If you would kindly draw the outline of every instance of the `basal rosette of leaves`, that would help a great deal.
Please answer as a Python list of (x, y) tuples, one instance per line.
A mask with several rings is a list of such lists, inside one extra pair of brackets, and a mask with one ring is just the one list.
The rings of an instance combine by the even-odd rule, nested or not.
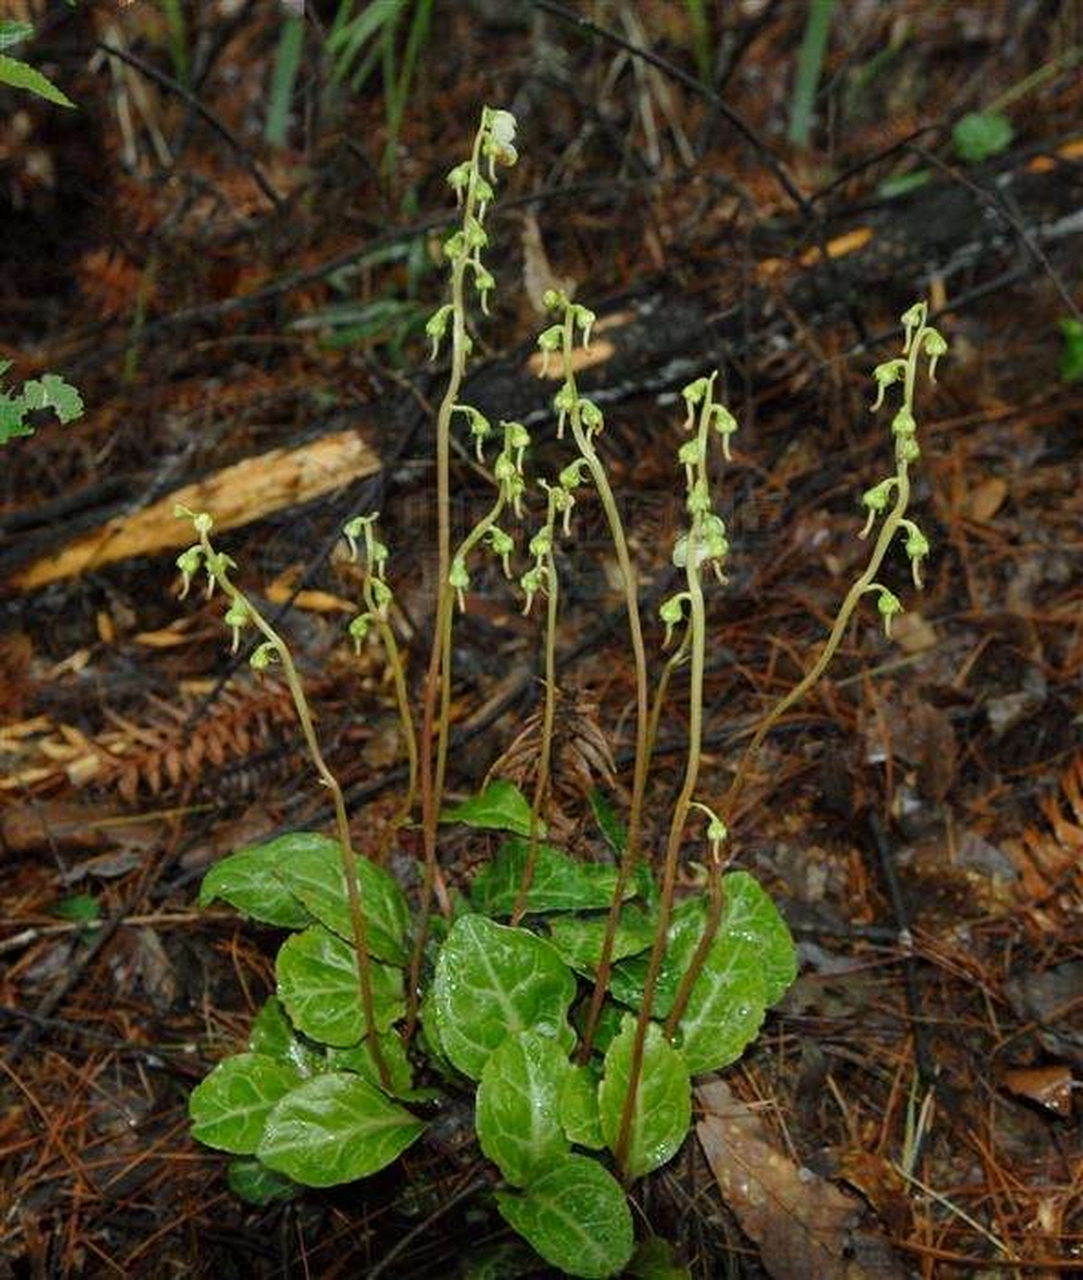
[[(298, 831), (239, 851), (216, 864), (203, 880), (201, 904), (222, 900), (253, 920), (286, 931), (275, 960), (276, 992), (258, 1011), (243, 1050), (222, 1060), (189, 1099), (194, 1137), (229, 1156), (228, 1183), (236, 1194), (257, 1205), (368, 1176), (391, 1164), (421, 1137), (449, 1093), (476, 1091), (475, 1122), (480, 1151), (493, 1164), (496, 1209), (548, 1264), (576, 1277), (615, 1276), (627, 1265), (635, 1246), (631, 1212), (613, 1161), (624, 1101), (645, 957), (652, 941), (658, 894), (642, 875), (622, 910), (610, 997), (588, 1062), (579, 1062), (579, 1026), (601, 948), (614, 872), (609, 864), (585, 862), (554, 846), (545, 846), (521, 925), (506, 924), (521, 868), (526, 797), (501, 780), (441, 817), (504, 841), (475, 877), (461, 910), (427, 954), (422, 1034), (407, 1049), (402, 1033), (406, 1012), (405, 971), (414, 925), (406, 895), (389, 872), (358, 855), (357, 872), (368, 928), (375, 1026), (366, 1027), (359, 1003), (345, 882), (337, 842), (323, 834)], [(646, 1175), (672, 1158), (690, 1130), (692, 1078), (733, 1062), (756, 1036), (768, 1007), (779, 999), (795, 975), (794, 945), (776, 908), (751, 875), (736, 871), (726, 876), (724, 917), (672, 1042), (661, 1028), (674, 991), (707, 922), (701, 901), (690, 898), (675, 911), (645, 1053), (624, 1171), (629, 1179)], [(376, 1036), (390, 1078), (383, 1083), (370, 1047)]]

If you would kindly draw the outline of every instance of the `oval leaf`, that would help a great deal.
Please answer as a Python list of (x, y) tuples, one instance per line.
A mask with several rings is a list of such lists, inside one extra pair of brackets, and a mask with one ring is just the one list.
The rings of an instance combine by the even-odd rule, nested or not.
[(280, 841), (241, 850), (219, 861), (203, 878), (198, 904), (205, 906), (220, 898), (251, 919), (284, 928), (302, 928), (312, 920), (310, 914), (275, 875), (275, 863), (279, 850), (270, 848), (293, 837), (282, 837)]
[(270, 997), (259, 1010), (250, 1028), (248, 1046), (250, 1052), (267, 1056), (294, 1066), (305, 1078), (325, 1069), (323, 1056), (315, 1049), (299, 1039), (280, 1001), (275, 997)]
[(503, 1217), (549, 1263), (570, 1275), (590, 1280), (617, 1275), (625, 1267), (633, 1252), (633, 1230), (630, 1210), (620, 1185), (602, 1165), (592, 1158), (571, 1154), (557, 1161), (531, 1183), (524, 1195), (497, 1192), (498, 1209)]
[[(393, 1030), (379, 1036), (380, 1050), (390, 1078), (387, 1092), (400, 1097), (408, 1095), (412, 1089), (411, 1068), (402, 1037)], [(325, 1062), (326, 1068), (335, 1071), (348, 1071), (355, 1072), (371, 1083), (382, 1088), (380, 1075), (374, 1059), (370, 1042), (367, 1038), (351, 1048), (329, 1048)]]
[[(555, 847), (543, 844), (537, 847), (533, 876), (526, 900), (528, 912), (588, 910), (607, 908), (612, 900), (617, 878), (616, 868), (608, 865), (580, 862)], [(529, 850), (528, 840), (513, 839), (505, 842), (493, 859), (482, 867), (471, 886), (471, 899), (476, 909), (486, 914), (499, 916), (511, 914), (517, 901)], [(628, 897), (634, 892), (634, 886), (628, 886)]]
[[(632, 1178), (639, 1177), (666, 1163), (682, 1144), (691, 1123), (691, 1084), (688, 1069), (680, 1053), (669, 1044), (656, 1024), (650, 1023), (645, 1040), (641, 1073), (625, 1157), (625, 1174)], [(626, 1015), (620, 1032), (607, 1051), (598, 1095), (601, 1131), (610, 1150), (616, 1150), (625, 1099), (628, 1093), (636, 1024), (634, 1016)]]
[(276, 1103), (302, 1081), (301, 1074), (292, 1066), (261, 1054), (245, 1053), (225, 1059), (193, 1090), (189, 1100), (189, 1113), (194, 1137), (208, 1146), (240, 1155), (256, 1152), (267, 1120)]
[(743, 871), (735, 871), (723, 877), (724, 909), (718, 933), (735, 945), (740, 941), (756, 951), (763, 969), (766, 1004), (770, 1007), (779, 1001), (797, 977), (797, 954), (790, 931), (775, 903), (753, 876)]
[[(294, 842), (287, 857), (279, 853), (275, 858), (275, 874), (287, 891), (302, 904), (313, 917), (351, 944), (354, 936), (339, 842), (319, 834), (307, 834), (301, 843), (294, 837), (286, 837)], [(355, 856), (359, 893), (367, 926), (367, 939), (369, 954), (395, 964), (403, 964), (408, 957), (407, 938), (409, 915), (405, 895), (393, 876), (367, 859)]]
[[(320, 925), (315, 925), (287, 939), (280, 949), (276, 962), (277, 993), (295, 1026), (306, 1035), (325, 1044), (346, 1048), (357, 1044), (366, 1032), (360, 1001), (355, 953), (347, 943)], [(377, 1031), (386, 1031), (405, 1013), (402, 972), (370, 961), (370, 969)]]
[(433, 984), (434, 1006), (441, 1045), (451, 1064), (473, 1079), (479, 1080), (488, 1058), (508, 1036), (530, 1029), (565, 1043), (571, 1033), (565, 1019), (576, 989), (574, 976), (550, 944), (527, 930), (504, 927), (476, 914), (456, 920), (438, 956)]
[(567, 1153), (569, 1146), (559, 1124), (559, 1102), (564, 1081), (571, 1070), (568, 1058), (554, 1040), (528, 1031), (507, 1038), (487, 1060), (477, 1092), (475, 1125), (483, 1153), (497, 1165), (506, 1179), (514, 1185), (524, 1186), (548, 1161)]
[(575, 1144), (590, 1149), (603, 1149), (606, 1144), (600, 1126), (598, 1095), (598, 1078), (588, 1066), (579, 1065), (571, 1068), (563, 1084), (559, 1104), (559, 1113), (561, 1126), (570, 1141)]
[(308, 1081), (282, 1099), (269, 1116), (257, 1153), (264, 1165), (308, 1187), (328, 1187), (367, 1176), (392, 1163), (422, 1132), (424, 1125), (417, 1118), (393, 1102), (371, 1084), (354, 1074), (330, 1073)]
[[(510, 781), (498, 778), (490, 782), (481, 793), (442, 813), (440, 819), (442, 823), (462, 823), (478, 829), (506, 831), (529, 838), (531, 834), (531, 805), (521, 791)], [(546, 833), (546, 825), (539, 819), (537, 833), (542, 838)]]
[[(607, 914), (589, 917), (575, 916), (563, 916), (549, 921), (551, 941), (568, 964), (579, 972), (592, 976), (600, 960), (607, 927)], [(648, 950), (652, 946), (655, 925), (647, 912), (633, 904), (622, 908), (615, 934), (611, 960), (615, 962)]]

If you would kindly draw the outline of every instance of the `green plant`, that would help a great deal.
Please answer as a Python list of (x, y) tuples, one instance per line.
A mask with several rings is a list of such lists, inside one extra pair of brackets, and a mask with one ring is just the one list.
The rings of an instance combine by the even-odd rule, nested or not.
[[(84, 407), (79, 392), (58, 375), (46, 372), (41, 378), (25, 382), (18, 393), (0, 388), (0, 445), (14, 438), (34, 435), (34, 427), (27, 419), (29, 415), (41, 411), (51, 411), (63, 425), (83, 416)], [(0, 361), (0, 378), (4, 377), (11, 365), (11, 361)]]
[[(370, 0), (356, 12), (354, 0), (341, 0), (325, 46), (332, 59), (332, 74), (335, 81), (348, 83), (353, 92), (358, 94), (379, 66), (385, 99), (387, 130), (385, 169), (394, 170), (395, 150), (420, 55), (428, 37), (434, 0)], [(406, 36), (399, 53), (399, 30), (405, 19)]]
[[(539, 596), (547, 600), (541, 643), (545, 688), (538, 766), (531, 796), (500, 777), (456, 806), (444, 805), (455, 611), (466, 607), (478, 555), (487, 548), (509, 576), (515, 543), (505, 526), (522, 518), (534, 488), (527, 479), (528, 433), (515, 421), (494, 425), (460, 398), (470, 347), (468, 292), (485, 302), (495, 283), (481, 260), (497, 165), (514, 163), (514, 120), (505, 112), (485, 109), (470, 159), (448, 175), (462, 207), (462, 223), (445, 244), (451, 295), (427, 325), (435, 347), (451, 337), (447, 388), (437, 415), (438, 593), (420, 725), (416, 726), (394, 628), (388, 554), (369, 515), (349, 521), (344, 534), (362, 565), (362, 610), (349, 628), (355, 644), (379, 643), (392, 674), (410, 766), (408, 790), (390, 831), (410, 820), (419, 795), (424, 864), (421, 897), (414, 907), (381, 862), (386, 845), (355, 854), (341, 791), (321, 755), (305, 694), (285, 643), (233, 580), (234, 563), (211, 542), (211, 517), (189, 512), (198, 540), (178, 558), (185, 591), (197, 573), (226, 595), (235, 648), (247, 627), (261, 634), (251, 663), (281, 662), (315, 769), (335, 802), (335, 834), (294, 832), (232, 854), (206, 874), (200, 901), (224, 900), (252, 918), (288, 932), (276, 959), (276, 994), (258, 1011), (244, 1052), (225, 1058), (191, 1094), (194, 1136), (234, 1157), (228, 1176), (234, 1191), (257, 1204), (362, 1177), (388, 1165), (425, 1131), (425, 1108), (448, 1092), (474, 1092), (477, 1144), (500, 1172), (494, 1200), (501, 1215), (548, 1263), (578, 1277), (614, 1276), (633, 1258), (633, 1222), (624, 1186), (670, 1161), (690, 1130), (692, 1080), (737, 1061), (797, 973), (794, 945), (774, 902), (748, 872), (727, 869), (726, 844), (735, 801), (767, 732), (824, 672), (862, 596), (873, 593), (887, 629), (901, 603), (878, 579), (887, 551), (901, 532), (917, 584), (928, 543), (908, 514), (911, 466), (919, 455), (913, 402), (920, 358), (934, 365), (947, 348), (920, 303), (906, 312), (903, 355), (876, 367), (877, 403), (897, 384), (903, 395), (893, 419), (895, 470), (865, 493), (866, 535), (881, 521), (867, 566), (845, 597), (834, 625), (804, 679), (763, 718), (717, 811), (699, 796), (708, 573), (720, 579), (730, 543), (711, 490), (738, 423), (715, 397), (716, 375), (699, 377), (684, 389), (687, 437), (678, 452), (688, 522), (672, 551), (684, 584), (660, 609), (668, 640), (681, 633), (650, 706), (633, 562), (597, 445), (604, 414), (576, 387), (576, 346), (588, 343), (594, 314), (555, 290), (546, 296), (554, 320), (538, 338), (545, 361), (559, 360), (563, 380), (553, 402), (559, 436), (569, 429), (574, 452), (555, 480), (536, 482), (545, 515), (528, 542), (529, 564), (519, 579), (528, 612)], [(546, 820), (556, 689), (557, 541), (572, 535), (573, 509), (589, 485), (603, 506), (621, 568), (638, 684), (637, 752), (627, 835), (603, 796), (592, 797), (593, 816), (617, 863), (585, 860), (551, 840)], [(660, 860), (644, 837), (643, 803), (652, 747), (673, 671), (688, 669), (685, 772)], [(451, 533), (449, 451), (454, 421), (464, 421), (481, 459), (495, 436), (492, 505), (456, 545)], [(467, 888), (445, 884), (437, 837), (439, 824), (464, 826), (500, 843)], [(689, 822), (703, 816), (708, 892), (677, 899), (677, 876)]]
[(34, 33), (33, 26), (24, 22), (5, 19), (0, 21), (0, 84), (28, 91), (57, 105), (74, 108), (75, 104), (55, 85), (44, 75), (31, 65), (8, 54), (7, 50), (32, 37)]

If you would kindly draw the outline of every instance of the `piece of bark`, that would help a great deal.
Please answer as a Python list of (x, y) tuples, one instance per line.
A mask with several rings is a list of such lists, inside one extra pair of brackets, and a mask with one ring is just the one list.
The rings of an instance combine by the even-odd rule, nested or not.
[(321, 436), (294, 448), (279, 448), (235, 463), (183, 487), (144, 508), (109, 519), (102, 526), (79, 536), (55, 553), (35, 560), (9, 577), (8, 585), (20, 591), (32, 590), (126, 558), (183, 549), (195, 540), (190, 521), (174, 516), (176, 505), (213, 514), (216, 532), (244, 526), (286, 508), (301, 505), (379, 471), (380, 459), (355, 430), (348, 430)]

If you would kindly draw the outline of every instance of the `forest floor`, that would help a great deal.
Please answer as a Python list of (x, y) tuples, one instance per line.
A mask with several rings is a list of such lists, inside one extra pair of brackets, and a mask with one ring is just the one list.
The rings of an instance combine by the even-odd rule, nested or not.
[[(699, 6), (602, 0), (583, 26), (558, 4), (437, 4), (397, 131), (377, 71), (353, 93), (320, 46), (336, 6), (316, 3), (283, 131), (266, 139), (283, 14), (269, 2), (202, 5), (130, 5), (25, 5), (39, 32), (28, 55), (78, 104), (74, 112), (6, 91), (0, 100), (0, 353), (20, 380), (53, 369), (80, 387), (86, 417), (4, 446), (0, 471), (0, 1275), (487, 1275), (484, 1250), (507, 1239), (467, 1126), (451, 1113), (395, 1168), (365, 1184), (255, 1210), (229, 1194), (222, 1158), (190, 1139), (185, 1098), (216, 1060), (243, 1042), (252, 1013), (273, 987), (273, 932), (195, 903), (202, 872), (231, 849), (329, 815), (302, 754), (288, 691), (231, 656), (218, 601), (177, 600), (184, 530), (171, 505), (194, 496), (230, 513), (223, 541), (247, 587), (283, 619), (363, 849), (394, 814), (403, 756), (392, 690), (376, 652), (355, 654), (346, 634), (359, 579), (336, 545), (345, 518), (379, 507), (413, 680), (420, 680), (432, 584), (432, 404), (447, 368), (427, 364), (423, 325), (444, 294), (437, 244), (452, 215), (443, 176), (463, 155), (483, 102), (517, 114), (521, 157), (493, 211), (494, 316), (478, 325), (477, 389), (496, 417), (514, 417), (539, 319), (531, 300), (551, 272), (610, 323), (615, 373), (602, 354), (591, 385), (610, 388), (603, 450), (631, 535), (656, 663), (662, 632), (654, 620), (682, 502), (675, 475), (683, 355), (701, 372), (717, 365), (740, 430), (725, 481), (732, 550), (727, 585), (711, 590), (704, 794), (724, 793), (751, 726), (806, 670), (862, 557), (859, 494), (889, 470), (890, 434), (870, 408), (872, 366), (897, 354), (898, 315), (925, 296), (951, 346), (935, 385), (921, 388), (914, 511), (933, 544), (920, 593), (900, 552), (887, 579), (907, 605), (889, 642), (871, 605), (862, 608), (827, 679), (772, 734), (732, 826), (734, 864), (756, 873), (780, 903), (800, 948), (800, 978), (726, 1082), (743, 1107), (756, 1186), (698, 1139), (633, 1193), (640, 1213), (695, 1277), (790, 1275), (810, 1237), (833, 1259), (822, 1275), (873, 1275), (874, 1265), (838, 1242), (863, 1240), (900, 1275), (1062, 1275), (1083, 1268), (1083, 340), (1062, 329), (1083, 306), (1083, 12), (1078, 3), (851, 3), (835, 14), (806, 141), (787, 138), (806, 5), (765, 1)], [(560, 655), (568, 794), (583, 780), (582, 741), (605, 735), (627, 787), (634, 679), (611, 559), (585, 502), (566, 563)], [(536, 630), (498, 580), (479, 577), (456, 639), (454, 791), (475, 787), (537, 709)], [(661, 843), (686, 721), (679, 676), (662, 723), (647, 848)], [(1013, 127), (983, 160), (962, 155), (952, 126), (995, 107)], [(486, 501), (487, 481), (466, 450), (453, 461), (457, 520)], [(477, 851), (453, 839), (441, 853), (450, 882), (468, 884)], [(690, 839), (681, 890), (694, 892), (703, 872)], [(407, 830), (395, 858), (409, 881), (418, 840)], [(555, 456), (552, 421), (538, 415), (542, 457)]]

